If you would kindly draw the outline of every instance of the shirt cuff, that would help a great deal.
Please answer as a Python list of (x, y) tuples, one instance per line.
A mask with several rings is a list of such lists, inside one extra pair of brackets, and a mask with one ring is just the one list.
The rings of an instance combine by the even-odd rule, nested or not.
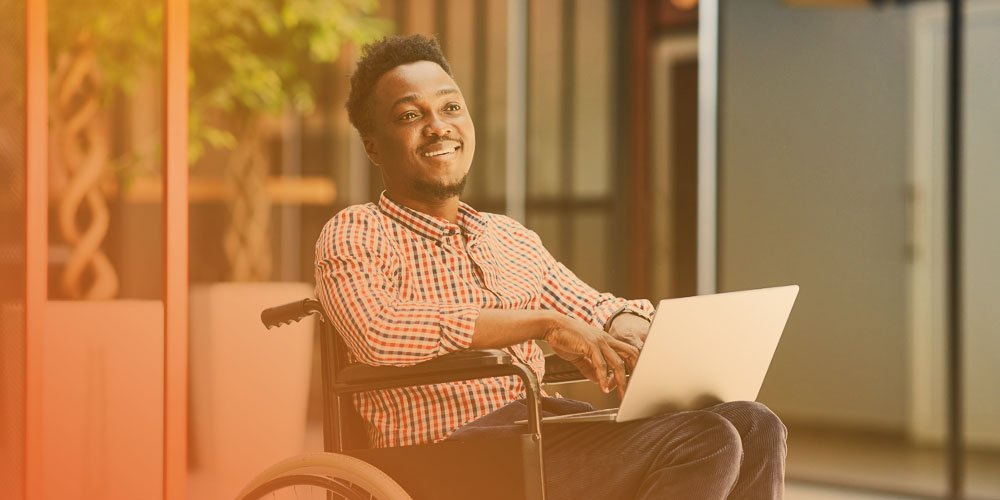
[(460, 306), (442, 307), (440, 324), (441, 344), (442, 354), (470, 348), (474, 332), (475, 324), (481, 311), (478, 307)]
[(627, 313), (637, 315), (651, 322), (655, 310), (650, 301), (644, 299), (634, 300), (628, 300), (620, 298), (614, 298), (598, 305), (595, 310), (594, 319), (594, 326), (607, 330), (610, 326), (612, 319), (620, 314)]
[(624, 306), (609, 317), (605, 324), (603, 329), (607, 332), (610, 332), (613, 322), (620, 316), (626, 314), (637, 316), (651, 323), (652, 321), (649, 315), (628, 305)]

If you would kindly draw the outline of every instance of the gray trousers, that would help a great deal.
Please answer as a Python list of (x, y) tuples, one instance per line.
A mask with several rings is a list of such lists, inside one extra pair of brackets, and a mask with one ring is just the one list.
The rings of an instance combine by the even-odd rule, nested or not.
[[(613, 422), (544, 424), (542, 440), (547, 499), (551, 500), (574, 499), (699, 499), (779, 499), (783, 497), (787, 430), (776, 415), (761, 403), (740, 401), (720, 404), (702, 410), (671, 413), (642, 420), (622, 423)], [(459, 429), (449, 439), (471, 439), (523, 431), (525, 427), (512, 424), (527, 417), (526, 406), (518, 400)], [(543, 415), (564, 414), (588, 410), (588, 404), (566, 399), (543, 398)]]

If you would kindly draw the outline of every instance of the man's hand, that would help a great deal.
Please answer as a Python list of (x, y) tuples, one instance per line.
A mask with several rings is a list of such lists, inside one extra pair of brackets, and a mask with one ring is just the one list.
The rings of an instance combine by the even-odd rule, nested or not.
[(635, 314), (625, 313), (617, 316), (610, 326), (609, 331), (612, 337), (627, 343), (635, 347), (640, 350), (646, 340), (651, 323), (646, 319)]
[(617, 387), (620, 396), (624, 397), (624, 390), (627, 383), (626, 374), (634, 368), (639, 352), (635, 346), (617, 339), (608, 333), (579, 321), (562, 315), (548, 330), (543, 338), (559, 356), (571, 362), (589, 379), (598, 384), (606, 393)]

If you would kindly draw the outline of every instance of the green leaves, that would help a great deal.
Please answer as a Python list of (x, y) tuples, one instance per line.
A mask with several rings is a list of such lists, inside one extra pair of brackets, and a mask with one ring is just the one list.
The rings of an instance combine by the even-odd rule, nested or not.
[[(367, 43), (390, 31), (391, 23), (377, 17), (378, 0), (193, 0), (190, 4), (190, 120), (192, 160), (196, 160), (207, 148), (229, 148), (235, 145), (234, 134), (208, 125), (204, 117), (225, 115), (237, 118), (260, 113), (278, 114), (289, 105), (304, 113), (314, 108), (314, 93), (323, 65), (336, 61), (345, 45)], [(85, 37), (95, 50), (106, 85), (130, 93), (140, 70), (161, 65), (162, 58), (163, 18), (162, 2), (138, 2), (134, 0), (50, 0), (50, 42), (52, 55), (69, 52)]]

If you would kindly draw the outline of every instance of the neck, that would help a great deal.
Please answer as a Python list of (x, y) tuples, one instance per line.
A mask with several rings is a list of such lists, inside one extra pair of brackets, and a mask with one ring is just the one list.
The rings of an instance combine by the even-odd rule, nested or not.
[(428, 199), (409, 196), (405, 193), (391, 192), (387, 190), (387, 196), (395, 202), (410, 209), (429, 215), (436, 217), (441, 218), (453, 223), (457, 223), (457, 218), (459, 203), (459, 197), (455, 196), (441, 200), (437, 199)]

